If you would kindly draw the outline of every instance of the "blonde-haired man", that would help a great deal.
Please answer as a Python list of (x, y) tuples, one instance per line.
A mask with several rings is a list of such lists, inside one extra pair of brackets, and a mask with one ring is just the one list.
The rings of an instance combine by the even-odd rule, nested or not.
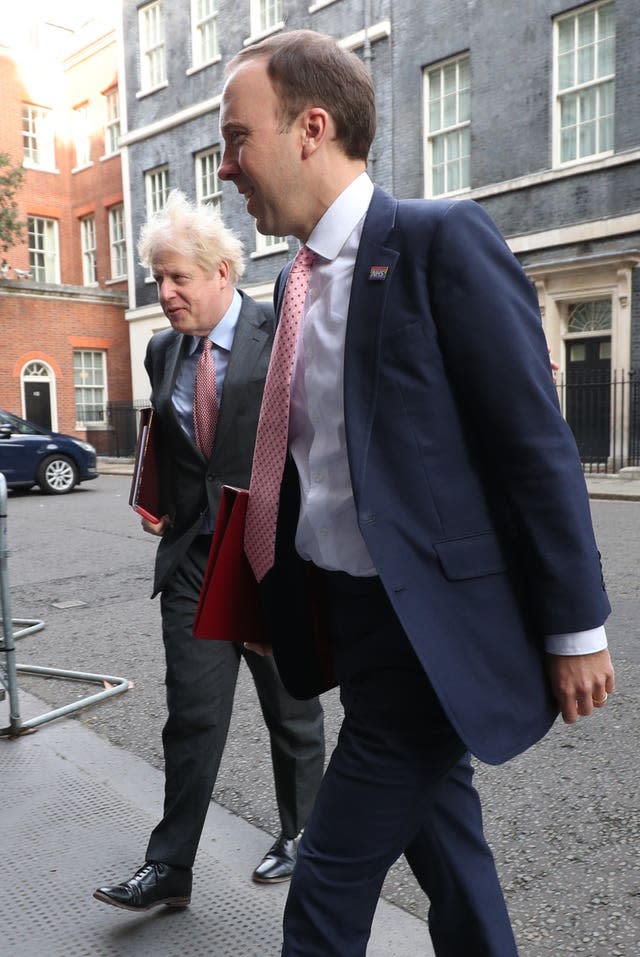
[[(144, 865), (127, 882), (95, 890), (96, 899), (127, 910), (144, 911), (157, 905), (184, 906), (190, 902), (193, 864), (227, 735), (241, 655), (250, 667), (270, 736), (276, 795), (282, 832), (252, 876), (260, 883), (287, 881), (295, 863), (297, 835), (304, 825), (321, 779), (324, 755), (323, 715), (318, 700), (297, 702), (284, 690), (272, 661), (245, 652), (241, 645), (194, 639), (192, 625), (211, 541), (211, 534), (222, 485), (248, 486), (256, 428), (273, 335), (272, 307), (260, 305), (234, 287), (243, 272), (242, 245), (211, 207), (190, 204), (181, 193), (173, 191), (162, 211), (154, 215), (141, 231), (139, 251), (142, 264), (153, 269), (161, 306), (171, 325), (151, 338), (145, 359), (159, 430), (159, 462), (164, 514), (156, 525), (142, 518), (144, 530), (160, 537), (155, 566), (154, 595), (160, 593), (166, 668), (168, 718), (163, 731), (165, 763), (164, 815), (150, 837)], [(193, 410), (196, 370), (205, 346), (212, 352), (218, 412), (212, 451), (203, 453), (195, 438)]]

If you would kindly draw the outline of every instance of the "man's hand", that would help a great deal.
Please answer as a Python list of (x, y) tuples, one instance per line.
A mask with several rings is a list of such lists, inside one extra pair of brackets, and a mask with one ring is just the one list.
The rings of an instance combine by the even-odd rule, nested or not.
[(598, 652), (584, 655), (566, 656), (547, 654), (548, 671), (553, 691), (560, 707), (563, 719), (567, 723), (574, 723), (578, 717), (590, 715), (594, 707), (599, 708), (603, 707), (609, 694), (615, 690), (615, 680), (614, 671), (608, 649), (604, 649)]
[(142, 527), (147, 533), (158, 536), (162, 536), (170, 525), (170, 517), (164, 514), (158, 523), (151, 523), (148, 519), (144, 518), (141, 519), (141, 523)]

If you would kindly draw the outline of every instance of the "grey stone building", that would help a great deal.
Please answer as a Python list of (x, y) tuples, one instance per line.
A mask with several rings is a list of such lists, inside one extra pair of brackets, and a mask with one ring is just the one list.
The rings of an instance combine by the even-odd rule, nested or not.
[[(475, 199), (490, 212), (537, 288), (547, 339), (558, 365), (561, 397), (585, 459), (607, 468), (636, 462), (634, 370), (640, 365), (640, 107), (637, 91), (640, 31), (636, 0), (602, 0), (581, 4), (565, 0), (229, 0), (123, 0), (123, 74), (126, 103), (123, 155), (132, 249), (141, 224), (172, 187), (219, 205), (223, 216), (244, 240), (247, 264), (243, 287), (258, 298), (269, 298), (275, 276), (298, 245), (293, 239), (258, 235), (235, 188), (216, 180), (220, 154), (218, 111), (225, 63), (239, 48), (275, 31), (304, 27), (330, 33), (363, 58), (370, 69), (378, 98), (379, 124), (369, 163), (373, 179), (399, 197), (446, 196)], [(148, 336), (165, 323), (156, 306), (154, 285), (132, 255), (129, 312), (135, 398), (147, 395), (142, 359)]]

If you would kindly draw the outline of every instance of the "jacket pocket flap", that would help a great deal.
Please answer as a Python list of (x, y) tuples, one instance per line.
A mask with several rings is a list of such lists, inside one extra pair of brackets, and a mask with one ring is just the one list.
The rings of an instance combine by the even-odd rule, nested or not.
[(450, 540), (434, 543), (434, 548), (438, 556), (443, 571), (446, 578), (453, 581), (485, 576), (504, 572), (507, 566), (501, 546), (495, 534), (490, 532), (480, 534), (460, 539)]

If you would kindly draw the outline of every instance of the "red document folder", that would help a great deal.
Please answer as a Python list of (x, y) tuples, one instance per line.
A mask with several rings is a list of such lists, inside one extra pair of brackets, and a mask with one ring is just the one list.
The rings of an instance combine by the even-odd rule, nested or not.
[(136, 448), (134, 466), (129, 501), (130, 506), (137, 512), (152, 523), (157, 524), (160, 520), (161, 513), (157, 461), (157, 451), (155, 429), (155, 416), (153, 408), (143, 408), (140, 415), (140, 424)]
[(244, 533), (248, 491), (227, 486), (223, 486), (207, 565), (193, 627), (193, 635), (198, 638), (242, 642), (263, 642), (263, 628), (258, 584), (247, 559), (244, 549)]

